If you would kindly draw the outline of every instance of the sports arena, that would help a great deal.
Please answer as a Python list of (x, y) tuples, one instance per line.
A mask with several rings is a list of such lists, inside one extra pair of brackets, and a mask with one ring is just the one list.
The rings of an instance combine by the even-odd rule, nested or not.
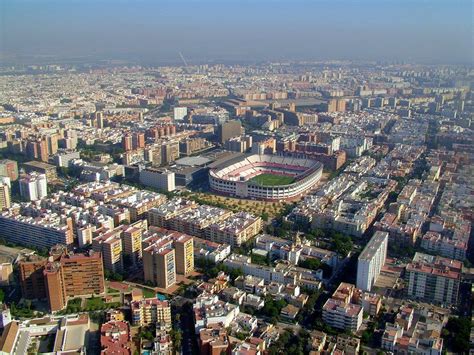
[(322, 164), (314, 160), (280, 156), (272, 155), (244, 155), (231, 159), (209, 171), (209, 176), (211, 189), (220, 193), (245, 198), (268, 200), (282, 200), (291, 199), (300, 196), (315, 186), (320, 179), (322, 174), (323, 168)]

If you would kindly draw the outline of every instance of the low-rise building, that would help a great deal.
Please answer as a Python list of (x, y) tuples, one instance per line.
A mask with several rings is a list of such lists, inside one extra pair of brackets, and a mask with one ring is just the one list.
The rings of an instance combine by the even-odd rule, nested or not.
[(109, 322), (102, 324), (100, 331), (100, 338), (101, 352), (104, 354), (131, 354), (131, 342), (130, 329), (129, 324), (125, 321), (109, 321)]
[(149, 298), (131, 302), (132, 322), (133, 325), (146, 326), (153, 324), (163, 324), (167, 326), (167, 327), (171, 327), (171, 307), (168, 301), (162, 301), (156, 298)]

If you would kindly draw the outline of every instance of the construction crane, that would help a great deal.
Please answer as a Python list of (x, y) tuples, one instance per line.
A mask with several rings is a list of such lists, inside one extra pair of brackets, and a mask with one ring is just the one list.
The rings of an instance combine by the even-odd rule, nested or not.
[(185, 67), (185, 71), (187, 72), (187, 69), (188, 65), (184, 57), (181, 52), (179, 52), (179, 56), (180, 56), (183, 62)]

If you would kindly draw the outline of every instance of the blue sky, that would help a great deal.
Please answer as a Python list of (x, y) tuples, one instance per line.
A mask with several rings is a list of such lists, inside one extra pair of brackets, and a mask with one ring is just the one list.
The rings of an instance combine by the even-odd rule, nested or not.
[(0, 53), (4, 55), (49, 55), (69, 57), (90, 55), (105, 58), (135, 58), (152, 62), (179, 59), (178, 52), (182, 52), (189, 61), (216, 60), (346, 59), (378, 59), (432, 62), (459, 62), (468, 63), (472, 61), (472, 2), (468, 0), (249, 0), (132, 0), (0, 0)]

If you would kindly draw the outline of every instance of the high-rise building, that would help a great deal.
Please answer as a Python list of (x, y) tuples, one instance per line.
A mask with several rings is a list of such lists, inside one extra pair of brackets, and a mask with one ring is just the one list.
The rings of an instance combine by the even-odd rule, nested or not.
[(119, 273), (123, 271), (123, 266), (122, 241), (121, 237), (122, 231), (119, 229), (113, 229), (115, 230), (108, 231), (94, 238), (92, 242), (92, 248), (94, 251), (102, 253), (104, 268), (110, 272)]
[(339, 329), (347, 330), (352, 332), (356, 332), (362, 324), (363, 318), (363, 308), (359, 305), (350, 303), (334, 298), (329, 298), (323, 306), (322, 311), (322, 317), (324, 322), (332, 327)]
[(10, 190), (11, 192), (10, 183), (10, 178), (8, 177), (1, 177), (0, 175), (0, 211), (4, 209), (6, 209), (10, 208), (11, 204), (11, 199)]
[(56, 179), (57, 179), (57, 170), (55, 165), (48, 164), (43, 162), (35, 161), (29, 161), (31, 162), (24, 163), (23, 166), (25, 169), (26, 173), (36, 172), (40, 174), (45, 174), (48, 181), (52, 181)]
[(46, 262), (44, 258), (42, 258), (37, 255), (29, 255), (22, 258), (18, 263), (20, 284), (23, 297), (27, 299), (42, 299), (46, 298), (46, 290), (44, 280), (43, 270)]
[(104, 272), (102, 257), (100, 253), (91, 252), (87, 254), (74, 254), (64, 253), (60, 259), (65, 292), (67, 297), (74, 297), (77, 295), (88, 295), (103, 294), (105, 289)]
[(122, 235), (122, 239), (123, 253), (129, 258), (129, 262), (136, 265), (141, 258), (142, 256), (142, 229), (138, 227), (134, 226), (129, 226), (123, 225), (121, 227), (123, 232)]
[(174, 239), (175, 254), (176, 260), (176, 271), (178, 274), (187, 275), (194, 271), (194, 244), (193, 239), (190, 235), (181, 234)]
[(231, 121), (225, 122), (220, 125), (219, 124), (218, 133), (219, 141), (222, 145), (223, 144), (228, 140), (234, 137), (239, 137), (242, 133), (242, 129), (241, 122), (237, 120), (233, 120)]
[(134, 132), (132, 136), (132, 150), (141, 149), (145, 147), (145, 134), (142, 132)]
[(51, 311), (54, 312), (63, 309), (66, 305), (67, 301), (66, 298), (66, 294), (64, 284), (64, 279), (62, 273), (61, 266), (60, 262), (53, 261), (48, 263), (44, 266), (43, 273), (46, 291), (46, 295), (48, 300)]
[(58, 149), (58, 144), (59, 136), (57, 133), (53, 133), (46, 136), (46, 140), (48, 149), (48, 155), (52, 155), (57, 153)]
[(20, 284), (23, 297), (29, 299), (42, 299), (47, 298), (52, 312), (63, 309), (67, 304), (68, 299), (80, 296), (86, 296), (103, 294), (105, 289), (105, 285), (101, 254), (92, 252), (88, 254), (72, 254), (68, 253), (65, 247), (58, 245), (51, 249), (49, 259), (41, 258), (35, 255), (25, 257), (19, 261), (20, 279)]
[(94, 117), (96, 125), (96, 127), (100, 129), (104, 128), (104, 121), (103, 112), (98, 111), (100, 112), (94, 112)]
[(20, 189), (20, 195), (29, 201), (34, 201), (39, 200), (47, 196), (47, 180), (46, 175), (33, 172), (26, 175), (21, 176), (19, 183)]
[(376, 231), (371, 239), (359, 256), (358, 260), (357, 275), (357, 288), (370, 292), (378, 277), (386, 259), (388, 243), (388, 233), (386, 232)]
[(161, 163), (164, 165), (168, 164), (174, 161), (179, 158), (179, 142), (165, 142), (161, 147)]
[(128, 134), (127, 134), (122, 137), (122, 147), (125, 151), (129, 151), (133, 149), (133, 145), (132, 136)]
[(165, 289), (175, 284), (176, 282), (176, 272), (175, 251), (169, 241), (162, 241), (160, 240), (143, 249), (143, 259), (144, 279), (151, 282), (157, 286)]
[(17, 162), (12, 160), (4, 159), (5, 160), (0, 160), (0, 177), (9, 177), (11, 181), (16, 181), (18, 178), (18, 166)]

